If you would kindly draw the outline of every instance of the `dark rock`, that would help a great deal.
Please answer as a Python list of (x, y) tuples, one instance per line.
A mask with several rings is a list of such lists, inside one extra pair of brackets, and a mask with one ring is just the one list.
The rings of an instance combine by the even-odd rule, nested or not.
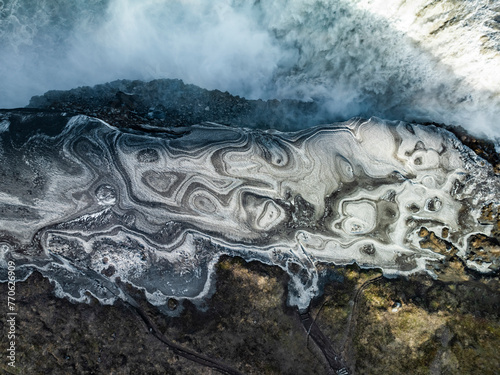
[(193, 85), (184, 84), (181, 80), (163, 79), (148, 82), (121, 80), (91, 87), (82, 87), (66, 91), (50, 91), (41, 96), (36, 96), (31, 99), (28, 108), (49, 109), (74, 112), (100, 118), (115, 126), (126, 127), (141, 125), (150, 125), (164, 127), (190, 125), (208, 121), (235, 126), (272, 128), (284, 130), (294, 130), (328, 122), (328, 118), (320, 111), (316, 103), (291, 100), (277, 101), (249, 100), (217, 90), (206, 90)]

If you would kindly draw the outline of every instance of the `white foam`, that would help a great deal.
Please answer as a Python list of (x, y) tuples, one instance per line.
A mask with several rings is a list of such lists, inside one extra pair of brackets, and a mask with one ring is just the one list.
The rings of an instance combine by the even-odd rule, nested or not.
[[(319, 101), (332, 120), (339, 120), (359, 116), (379, 115), (385, 118), (460, 124), (475, 132), (494, 136), (498, 133), (500, 72), (500, 38), (497, 26), (498, 9), (495, 2), (486, 0), (466, 1), (447, 0), (430, 3), (426, 0), (407, 1), (401, 0), (306, 0), (247, 2), (239, 0), (184, 0), (175, 2), (118, 0), (90, 4), (82, 0), (73, 0), (70, 13), (65, 2), (49, 7), (46, 3), (21, 0), (12, 4), (0, 29), (4, 47), (0, 53), (0, 76), (3, 86), (0, 96), (0, 107), (26, 105), (30, 97), (54, 89), (68, 89), (82, 85), (92, 85), (119, 79), (179, 78), (209, 89), (218, 89), (249, 98), (294, 98)], [(23, 14), (28, 11), (35, 16), (28, 19)]]

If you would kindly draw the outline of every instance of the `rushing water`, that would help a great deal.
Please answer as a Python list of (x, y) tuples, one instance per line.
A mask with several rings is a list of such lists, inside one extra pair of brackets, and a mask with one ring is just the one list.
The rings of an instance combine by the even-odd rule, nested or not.
[(497, 2), (484, 0), (405, 1), (401, 0), (306, 0), (258, 1), (224, 0), (211, 1), (193, 0), (166, 1), (154, 0), (92, 0), (56, 1), (0, 0), (0, 107), (25, 106), (32, 95), (38, 95), (50, 89), (67, 89), (81, 85), (91, 85), (118, 79), (179, 78), (206, 88), (226, 90), (250, 98), (294, 98), (319, 101), (332, 120), (344, 120), (357, 115), (368, 117), (374, 115), (390, 119), (438, 122), (463, 125), (475, 132), (485, 131), (489, 136), (498, 134), (497, 118), (500, 114), (500, 11)]

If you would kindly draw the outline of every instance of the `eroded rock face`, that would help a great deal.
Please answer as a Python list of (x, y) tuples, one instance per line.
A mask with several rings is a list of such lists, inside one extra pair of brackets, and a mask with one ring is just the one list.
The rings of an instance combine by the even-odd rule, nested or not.
[(27, 272), (34, 267), (56, 281), (58, 292), (75, 300), (86, 300), (85, 291), (89, 291), (103, 302), (112, 302), (121, 292), (113, 283), (120, 279), (144, 290), (150, 301), (158, 305), (166, 304), (169, 298), (199, 298), (209, 293), (213, 268), (220, 255), (227, 254), (277, 265), (288, 271), (292, 279), (289, 303), (304, 309), (318, 292), (316, 262), (327, 262), (343, 265), (355, 262), (362, 267), (380, 267), (387, 276), (427, 271), (445, 257), (446, 250), (421, 245), (421, 228), (447, 234), (447, 239), (457, 249), (453, 254), (463, 258), (472, 269), (488, 273), (496, 269), (497, 258), (491, 262), (469, 256), (468, 238), (479, 233), (489, 236), (494, 225), (478, 222), (484, 206), (498, 203), (500, 182), (489, 165), (466, 148), (450, 133), (441, 129), (375, 119), (351, 121), (292, 133), (238, 129), (212, 124), (165, 130), (151, 134), (133, 130), (119, 130), (99, 120), (83, 116), (72, 117), (40, 112), (6, 112), (0, 119), (0, 169), (3, 180), (0, 190), (0, 234), (2, 262), (12, 258)]

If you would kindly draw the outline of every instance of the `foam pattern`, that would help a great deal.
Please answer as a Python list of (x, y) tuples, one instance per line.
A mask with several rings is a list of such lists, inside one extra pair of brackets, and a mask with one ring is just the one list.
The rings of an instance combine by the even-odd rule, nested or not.
[[(438, 264), (445, 255), (420, 247), (418, 232), (422, 226), (440, 233), (446, 227), (450, 241), (458, 250), (458, 256), (465, 256), (468, 236), (478, 233), (490, 234), (492, 227), (478, 222), (482, 206), (499, 200), (499, 181), (488, 164), (464, 146), (450, 133), (439, 128), (377, 119), (361, 119), (290, 133), (232, 128), (211, 123), (151, 133), (114, 128), (99, 120), (83, 116), (49, 118), (52, 126), (49, 130), (36, 129), (41, 119), (34, 115), (3, 114), (0, 120), (0, 213), (0, 256), (3, 263), (12, 258), (27, 272), (35, 268), (56, 282), (57, 293), (78, 301), (88, 300), (88, 291), (104, 303), (110, 303), (121, 295), (116, 281), (126, 282), (144, 290), (151, 303), (163, 305), (171, 298), (201, 299), (211, 292), (214, 266), (222, 253), (279, 266), (291, 275), (289, 303), (305, 309), (318, 292), (318, 262), (345, 265), (355, 263), (364, 268), (381, 268), (387, 277), (421, 272), (433, 273), (433, 264)], [(476, 266), (481, 272), (491, 272), (487, 263)]]

